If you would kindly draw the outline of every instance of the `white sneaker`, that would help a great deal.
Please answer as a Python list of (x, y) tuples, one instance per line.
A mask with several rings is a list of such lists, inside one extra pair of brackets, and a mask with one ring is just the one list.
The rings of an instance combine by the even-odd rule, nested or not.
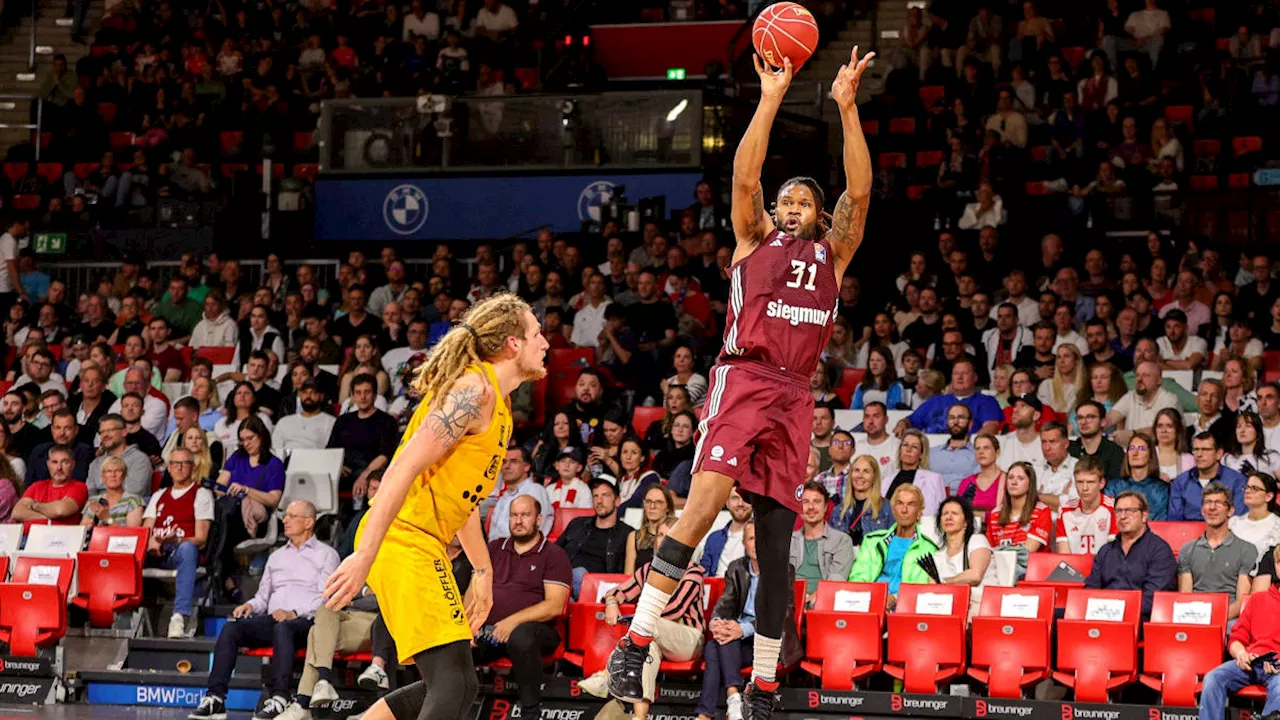
[(579, 689), (591, 696), (599, 698), (604, 698), (608, 697), (608, 674), (604, 671), (600, 671), (578, 682)]
[(329, 681), (320, 678), (315, 684), (312, 691), (310, 705), (314, 708), (325, 707), (329, 705), (334, 701), (339, 699), (339, 696), (335, 689)]
[(167, 636), (168, 639), (181, 639), (185, 637), (186, 631), (186, 616), (174, 612), (171, 616), (168, 627)]
[(374, 664), (370, 664), (361, 674), (358, 678), (357, 683), (360, 688), (368, 691), (385, 690), (389, 689), (389, 681), (388, 676), (384, 669)]
[(311, 720), (312, 716), (310, 710), (302, 708), (297, 702), (293, 702), (282, 712), (277, 716), (275, 720)]
[(727, 697), (727, 720), (743, 720), (743, 706), (741, 693), (736, 693)]

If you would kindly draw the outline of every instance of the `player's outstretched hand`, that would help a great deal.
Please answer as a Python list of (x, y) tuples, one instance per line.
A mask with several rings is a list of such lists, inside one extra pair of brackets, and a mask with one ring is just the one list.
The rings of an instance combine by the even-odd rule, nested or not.
[(875, 56), (875, 52), (869, 52), (859, 60), (859, 49), (856, 45), (852, 51), (850, 62), (841, 67), (832, 85), (831, 95), (841, 109), (855, 108), (857, 94), (862, 76), (865, 71)]
[(753, 55), (753, 62), (761, 83), (761, 97), (780, 100), (786, 93), (794, 74), (793, 66), (790, 58), (784, 58), (782, 68), (776, 71), (766, 64), (759, 55)]
[(473, 634), (478, 634), (480, 630), (485, 624), (493, 604), (492, 571), (473, 575), (464, 599), (464, 609)]
[(326, 581), (322, 597), (329, 610), (338, 611), (344, 608), (362, 591), (367, 579), (373, 558), (357, 551), (343, 560), (339, 567)]

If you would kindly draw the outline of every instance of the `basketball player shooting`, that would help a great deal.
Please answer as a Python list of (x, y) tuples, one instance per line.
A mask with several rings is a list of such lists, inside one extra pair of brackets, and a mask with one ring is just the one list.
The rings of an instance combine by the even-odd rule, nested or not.
[(722, 354), (714, 367), (695, 452), (692, 487), (683, 514), (657, 551), (628, 634), (619, 641), (608, 662), (610, 694), (626, 702), (643, 701), (642, 675), (655, 671), (659, 659), (652, 656), (657, 622), (698, 546), (735, 484), (750, 497), (755, 514), (760, 580), (757, 592), (753, 671), (743, 702), (745, 720), (768, 720), (777, 705), (777, 671), (783, 624), (792, 590), (788, 569), (791, 534), (799, 508), (811, 432), (813, 398), (807, 383), (831, 335), (841, 280), (862, 239), (874, 176), (855, 101), (860, 79), (875, 53), (859, 58), (856, 46), (849, 64), (841, 68), (830, 90), (842, 117), (846, 187), (829, 219), (824, 214), (824, 194), (815, 180), (805, 177), (790, 178), (780, 188), (772, 217), (765, 210), (761, 173), (772, 125), (794, 73), (790, 58), (778, 72), (767, 67), (758, 55), (754, 60), (761, 84), (761, 100), (735, 155), (731, 214), (736, 240), (731, 273), (731, 293)]

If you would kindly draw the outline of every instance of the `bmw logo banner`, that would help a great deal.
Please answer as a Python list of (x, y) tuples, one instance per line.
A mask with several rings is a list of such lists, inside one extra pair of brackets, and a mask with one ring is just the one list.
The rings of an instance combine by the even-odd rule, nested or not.
[(664, 197), (668, 212), (694, 203), (694, 187), (702, 176), (695, 172), (657, 172), (641, 174), (595, 175), (553, 175), (392, 178), (321, 176), (316, 183), (316, 236), (318, 240), (353, 241), (480, 239), (508, 238), (548, 224), (555, 232), (574, 232), (600, 221), (602, 208), (623, 186), (628, 204), (656, 196)]

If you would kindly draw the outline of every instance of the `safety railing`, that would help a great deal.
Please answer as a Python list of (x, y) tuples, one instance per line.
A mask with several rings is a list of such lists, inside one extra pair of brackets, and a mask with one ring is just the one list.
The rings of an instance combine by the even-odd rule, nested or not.
[(0, 123), (0, 129), (26, 129), (32, 131), (32, 143), (34, 147), (35, 162), (40, 162), (43, 142), (41, 142), (43, 114), (43, 98), (38, 95), (22, 94), (0, 94), (0, 109), (16, 109), (18, 104), (14, 101), (28, 100), (32, 103), (33, 113), (33, 123)]

